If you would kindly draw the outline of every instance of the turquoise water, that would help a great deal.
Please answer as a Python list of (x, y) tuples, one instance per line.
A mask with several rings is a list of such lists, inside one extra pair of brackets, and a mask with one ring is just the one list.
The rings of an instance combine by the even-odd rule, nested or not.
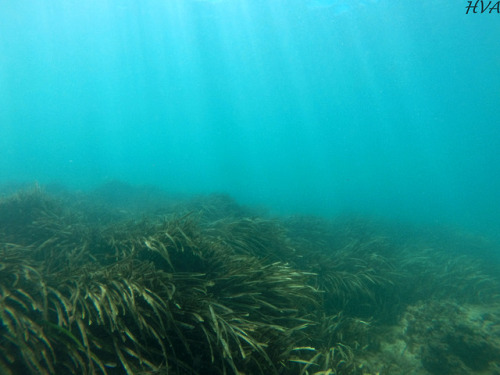
[(219, 0), (52, 0), (0, 0), (0, 185), (22, 182), (59, 183), (75, 189), (87, 189), (108, 181), (118, 180), (133, 184), (157, 186), (172, 192), (192, 193), (227, 192), (243, 203), (268, 206), (274, 212), (331, 215), (347, 211), (398, 219), (455, 224), (490, 234), (500, 231), (500, 118), (500, 13), (465, 14), (466, 1)]

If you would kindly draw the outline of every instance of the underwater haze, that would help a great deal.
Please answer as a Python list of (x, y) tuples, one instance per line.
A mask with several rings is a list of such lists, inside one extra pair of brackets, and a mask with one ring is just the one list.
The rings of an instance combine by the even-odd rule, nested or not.
[(309, 0), (0, 0), (0, 185), (23, 183), (60, 184), (82, 191), (116, 179), (134, 185), (149, 185), (184, 194), (226, 192), (242, 203), (269, 207), (274, 212), (331, 216), (345, 211), (409, 221), (456, 225), (491, 235), (500, 232), (500, 41), (500, 15), (497, 11), (466, 14), (467, 1)]
[(500, 2), (451, 0), (0, 0), (0, 375), (469, 375), (500, 375)]

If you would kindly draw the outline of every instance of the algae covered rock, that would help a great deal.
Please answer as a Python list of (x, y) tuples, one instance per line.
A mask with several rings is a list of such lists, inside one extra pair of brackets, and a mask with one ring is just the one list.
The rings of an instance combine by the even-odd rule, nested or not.
[(451, 301), (433, 301), (410, 307), (406, 315), (408, 341), (412, 347), (418, 351), (424, 368), (431, 374), (468, 374), (484, 372), (491, 373), (500, 360), (500, 310), (496, 310), (490, 306), (466, 305), (461, 306)]

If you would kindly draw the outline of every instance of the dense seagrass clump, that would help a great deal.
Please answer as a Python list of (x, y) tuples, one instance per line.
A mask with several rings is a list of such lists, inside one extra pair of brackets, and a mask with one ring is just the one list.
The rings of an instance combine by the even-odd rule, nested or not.
[[(498, 300), (499, 283), (493, 268), (484, 267), (480, 260), (472, 261), (466, 253), (451, 257), (447, 248), (403, 240), (386, 230), (362, 220), (344, 219), (331, 222), (309, 217), (271, 219), (239, 205), (226, 195), (215, 195), (175, 201), (162, 195), (156, 207), (150, 190), (138, 194), (140, 200), (129, 203), (110, 199), (120, 187), (115, 184), (88, 194), (49, 194), (37, 186), (0, 199), (0, 374), (298, 374), (302, 375), (367, 374), (379, 372), (384, 362), (370, 360), (380, 347), (383, 327), (398, 321), (414, 304), (446, 297), (465, 303), (484, 303)], [(127, 187), (125, 197), (129, 200), (135, 198), (134, 189)]]
[(127, 217), (122, 221), (103, 224), (87, 219), (94, 216), (86, 212), (75, 211), (72, 203), (47, 195), (39, 187), (3, 199), (0, 203), (1, 235), (0, 302), (1, 338), (0, 369), (7, 374), (25, 373), (40, 374), (75, 373), (88, 374), (138, 373), (152, 371), (177, 374), (217, 373), (237, 373), (244, 370), (259, 373), (277, 373), (294, 335), (309, 324), (308, 315), (318, 303), (318, 292), (306, 282), (310, 275), (292, 268), (283, 262), (267, 260), (249, 253), (255, 244), (246, 242), (248, 238), (224, 235), (219, 225), (203, 229), (195, 219), (195, 214), (182, 217), (159, 215), (138, 219)]

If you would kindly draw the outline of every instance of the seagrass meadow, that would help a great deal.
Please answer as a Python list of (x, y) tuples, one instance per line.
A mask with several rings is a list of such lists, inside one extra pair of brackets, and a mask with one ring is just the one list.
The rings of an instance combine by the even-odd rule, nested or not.
[(3, 194), (0, 204), (0, 375), (33, 374), (240, 374), (355, 375), (381, 374), (500, 374), (500, 266), (494, 257), (496, 245), (481, 237), (448, 229), (390, 225), (362, 218), (345, 216), (329, 220), (317, 217), (273, 217), (258, 210), (241, 206), (225, 194), (175, 199), (162, 192), (112, 183), (88, 193), (51, 189), (36, 185)]

